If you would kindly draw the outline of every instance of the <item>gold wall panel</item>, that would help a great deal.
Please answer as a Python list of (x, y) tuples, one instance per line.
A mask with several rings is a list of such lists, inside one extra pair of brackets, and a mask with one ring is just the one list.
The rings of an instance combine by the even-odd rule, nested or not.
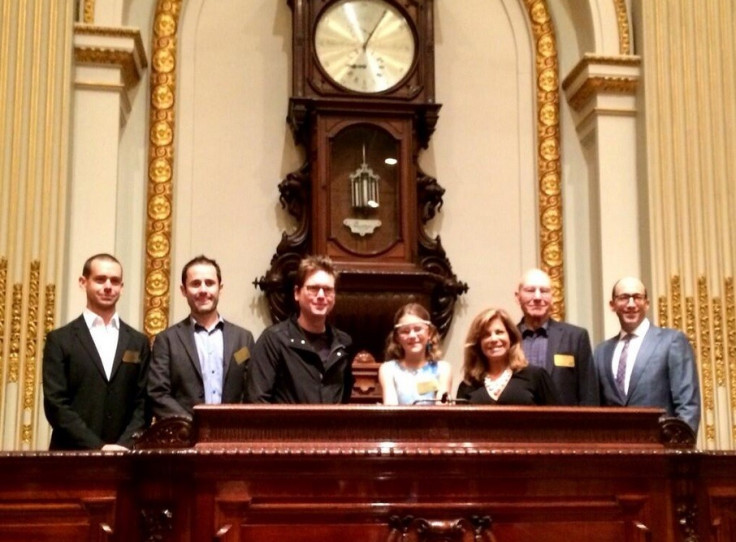
[(553, 294), (553, 317), (560, 320), (565, 318), (564, 266), (563, 249), (563, 213), (561, 187), (561, 154), (559, 118), (559, 67), (555, 31), (546, 0), (524, 0), (531, 25), (535, 47), (536, 98), (537, 102), (538, 174), (539, 195), (538, 212), (540, 254), (541, 266), (551, 277)]
[(146, 259), (144, 332), (151, 338), (168, 326), (170, 299), (170, 275), (173, 197), (174, 132), (175, 116), (177, 30), (182, 0), (159, 0), (153, 24), (152, 65), (150, 88), (150, 117), (148, 161), (148, 188), (146, 246)]

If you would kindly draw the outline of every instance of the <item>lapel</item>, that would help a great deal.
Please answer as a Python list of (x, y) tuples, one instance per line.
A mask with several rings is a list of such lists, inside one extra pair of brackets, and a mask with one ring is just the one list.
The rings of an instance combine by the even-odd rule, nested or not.
[(113, 380), (122, 363), (123, 354), (128, 344), (130, 335), (128, 327), (119, 319), (119, 334), (117, 346), (110, 377), (110, 381)]
[(202, 380), (201, 365), (198, 357), (196, 345), (194, 338), (194, 332), (189, 315), (185, 319), (178, 323), (175, 331), (186, 352), (190, 362), (193, 366), (200, 380)]
[(103, 380), (107, 383), (107, 378), (102, 361), (93, 340), (83, 316), (81, 316), (76, 320), (74, 321), (73, 328), (74, 333), (77, 339), (88, 355), (88, 357), (97, 368)]
[(562, 326), (557, 325), (556, 321), (549, 319), (547, 329), (548, 338), (546, 358), (545, 360), (546, 368), (551, 375), (555, 369), (554, 360), (554, 354), (559, 353), (561, 349), (560, 347), (562, 340), (563, 330)]
[(235, 335), (229, 323), (223, 320), (222, 335), (223, 333), (223, 384), (227, 380), (231, 367), (231, 361), (233, 358), (236, 346), (235, 341)]
[(631, 397), (633, 392), (638, 384), (646, 368), (647, 360), (651, 359), (661, 338), (661, 332), (660, 328), (650, 325), (649, 329), (643, 338), (641, 346), (635, 359), (629, 384), (627, 399)]
[(625, 398), (618, 389), (612, 369), (612, 363), (614, 351), (618, 341), (618, 335), (606, 341), (603, 347), (603, 367), (604, 377), (610, 389), (614, 390), (621, 405), (625, 404)]

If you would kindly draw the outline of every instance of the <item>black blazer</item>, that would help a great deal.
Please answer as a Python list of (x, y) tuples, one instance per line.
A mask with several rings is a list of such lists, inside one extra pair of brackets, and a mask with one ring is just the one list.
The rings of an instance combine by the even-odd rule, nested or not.
[[(178, 415), (192, 417), (194, 405), (204, 403), (204, 385), (190, 315), (157, 335), (154, 341), (151, 365), (149, 373), (148, 391), (153, 407), (153, 414), (158, 418), (170, 417)], [(243, 401), (245, 373), (254, 345), (254, 339), (251, 332), (224, 320), (223, 330), (223, 378), (222, 403), (239, 403)]]
[(45, 414), (52, 428), (50, 450), (99, 449), (105, 444), (114, 443), (129, 447), (133, 444), (133, 434), (144, 428), (147, 422), (145, 386), (150, 354), (148, 340), (143, 334), (135, 330), (121, 320), (117, 347), (110, 380), (106, 377), (102, 362), (84, 318), (81, 316), (70, 323), (49, 333), (45, 343), (42, 366)]
[(570, 324), (550, 319), (547, 326), (548, 340), (545, 368), (550, 375), (554, 384), (560, 404), (568, 406), (600, 406), (599, 389), (598, 380), (589, 336), (586, 329)]

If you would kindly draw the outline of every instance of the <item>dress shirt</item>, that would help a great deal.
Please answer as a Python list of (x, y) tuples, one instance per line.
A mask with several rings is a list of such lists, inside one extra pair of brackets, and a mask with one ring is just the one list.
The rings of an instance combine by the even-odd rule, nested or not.
[(223, 355), (224, 347), (222, 330), (224, 325), (221, 315), (215, 324), (208, 329), (192, 320), (195, 341), (202, 374), (206, 404), (221, 404), (222, 400), (223, 374)]
[(549, 319), (541, 326), (534, 330), (530, 329), (522, 322), (519, 327), (522, 334), (522, 348), (529, 363), (535, 366), (545, 368), (546, 362), (548, 343), (548, 327)]
[(116, 351), (118, 342), (120, 325), (119, 317), (117, 313), (113, 315), (108, 324), (105, 324), (101, 317), (88, 309), (83, 310), (83, 316), (91, 335), (103, 365), (107, 379), (110, 380)]
[(627, 357), (624, 385), (625, 393), (628, 393), (630, 379), (636, 359), (644, 337), (650, 326), (649, 320), (646, 317), (639, 326), (635, 330), (630, 333), (621, 330), (618, 342), (614, 350), (612, 361), (612, 371), (615, 376), (617, 373), (619, 362), (624, 343), (624, 337), (630, 335)]

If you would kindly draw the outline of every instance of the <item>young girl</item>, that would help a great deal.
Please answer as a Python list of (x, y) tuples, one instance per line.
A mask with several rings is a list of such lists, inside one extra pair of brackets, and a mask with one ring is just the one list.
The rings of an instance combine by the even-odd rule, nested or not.
[(379, 371), (379, 381), (382, 387), (384, 405), (403, 405), (420, 404), (424, 401), (431, 405), (436, 400), (446, 399), (451, 387), (451, 369), (448, 362), (437, 360), (441, 355), (438, 345), (439, 336), (436, 329), (429, 319), (429, 313), (421, 304), (411, 303), (399, 308), (394, 319), (394, 328), (388, 337), (384, 360)]

